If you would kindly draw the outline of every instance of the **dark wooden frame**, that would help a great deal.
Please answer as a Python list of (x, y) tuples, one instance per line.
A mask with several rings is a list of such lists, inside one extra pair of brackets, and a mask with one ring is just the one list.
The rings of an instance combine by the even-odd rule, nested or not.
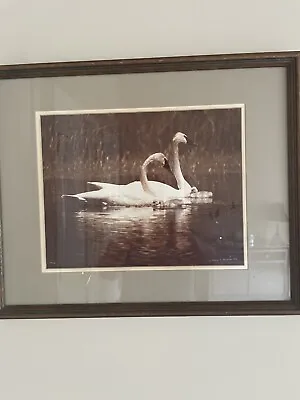
[[(228, 69), (284, 67), (286, 71), (287, 93), (287, 107), (288, 125), (287, 129), (288, 151), (288, 174), (290, 254), (290, 277), (291, 297), (290, 301), (201, 302), (127, 303), (99, 304), (82, 304), (9, 306), (5, 304), (4, 271), (2, 248), (0, 243), (0, 319), (19, 318), (48, 318), (97, 317), (164, 316), (231, 315), (269, 315), (300, 314), (300, 211), (299, 207), (300, 173), (300, 136), (299, 117), (300, 93), (299, 89), (300, 67), (300, 52), (229, 54), (154, 58), (150, 58), (72, 62), (44, 63), (0, 66), (0, 79), (11, 79), (110, 74), (123, 74), (157, 72)], [(0, 217), (0, 240), (2, 230)]]

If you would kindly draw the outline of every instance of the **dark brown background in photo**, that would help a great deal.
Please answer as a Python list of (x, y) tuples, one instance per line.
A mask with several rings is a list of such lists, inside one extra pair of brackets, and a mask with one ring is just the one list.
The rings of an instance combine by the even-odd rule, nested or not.
[[(243, 264), (242, 168), (241, 137), (241, 110), (237, 108), (222, 109), (146, 112), (100, 114), (46, 115), (41, 117), (47, 253), (48, 268), (78, 268), (104, 266), (148, 265), (184, 265), (197, 264), (204, 265)], [(86, 181), (101, 181), (119, 184), (125, 184), (139, 179), (140, 166), (151, 153), (162, 152), (168, 157), (172, 167), (171, 140), (176, 131), (182, 131), (195, 146), (179, 145), (181, 167), (186, 180), (199, 189), (214, 192), (214, 203), (200, 207), (190, 215), (185, 215), (184, 234), (178, 235), (178, 211), (172, 210), (167, 215), (157, 217), (157, 223), (153, 226), (144, 219), (142, 228), (136, 221), (133, 230), (132, 219), (123, 232), (117, 220), (109, 220), (109, 226), (118, 231), (115, 237), (110, 236), (106, 223), (109, 216), (98, 210), (78, 216), (78, 210), (74, 210), (74, 201), (67, 204), (60, 199), (61, 194), (72, 194), (87, 190)], [(148, 177), (176, 187), (176, 179), (155, 164), (149, 168)], [(138, 257), (139, 250), (145, 246), (142, 239), (146, 225), (151, 237), (159, 238), (161, 246), (156, 245)]]

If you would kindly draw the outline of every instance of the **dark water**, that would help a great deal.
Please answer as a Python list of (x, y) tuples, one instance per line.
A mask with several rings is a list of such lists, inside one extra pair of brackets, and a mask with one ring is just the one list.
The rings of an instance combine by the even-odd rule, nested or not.
[(239, 200), (232, 197), (228, 178), (226, 189), (220, 191), (216, 190), (213, 202), (209, 204), (196, 204), (180, 209), (161, 209), (153, 210), (152, 207), (134, 208), (119, 207), (104, 209), (97, 207), (82, 209), (76, 199), (61, 199), (60, 194), (65, 193), (77, 193), (86, 189), (83, 182), (57, 180), (46, 181), (44, 188), (45, 197), (47, 262), (49, 268), (68, 268), (146, 266), (233, 265), (243, 265), (244, 261), (243, 240), (243, 220), (242, 205)]

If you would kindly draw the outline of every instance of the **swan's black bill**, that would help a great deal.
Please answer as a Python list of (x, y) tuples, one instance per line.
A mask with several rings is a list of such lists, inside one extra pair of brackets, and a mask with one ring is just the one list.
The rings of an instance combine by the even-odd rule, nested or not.
[(169, 164), (168, 160), (165, 158), (164, 161), (164, 165), (162, 166), (170, 172), (172, 172), (172, 171)]

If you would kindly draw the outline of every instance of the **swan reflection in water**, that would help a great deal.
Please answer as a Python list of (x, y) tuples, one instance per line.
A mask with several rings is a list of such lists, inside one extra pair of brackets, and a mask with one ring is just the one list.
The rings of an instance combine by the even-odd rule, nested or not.
[(125, 208), (104, 210), (100, 212), (86, 211), (81, 211), (76, 214), (76, 219), (78, 224), (78, 228), (87, 240), (89, 257), (93, 254), (101, 261), (100, 265), (115, 266), (128, 266), (133, 265), (138, 266), (155, 265), (163, 265), (169, 262), (168, 255), (172, 249), (176, 249), (178, 243), (181, 243), (180, 248), (182, 252), (185, 243), (184, 234), (188, 229), (190, 213), (190, 209), (160, 209), (154, 210), (148, 206), (144, 208)]
[[(167, 229), (170, 222), (170, 213), (169, 209), (161, 208), (153, 209), (149, 207), (139, 208), (129, 208), (111, 209), (99, 212), (87, 211), (81, 211), (76, 214), (79, 229), (81, 228), (94, 238), (96, 233), (96, 241), (101, 240), (101, 245), (108, 244), (112, 241), (117, 240), (121, 248), (127, 247), (128, 244), (133, 245), (132, 241), (134, 236), (138, 235), (140, 240), (142, 239), (150, 245), (155, 243), (154, 238), (163, 234), (168, 237)], [(183, 209), (176, 209), (172, 210), (173, 222), (176, 227), (176, 232), (182, 232), (188, 230), (188, 218), (191, 212), (190, 209), (185, 208)], [(105, 236), (98, 235), (99, 232), (105, 233)]]
[[(85, 243), (82, 247), (82, 256), (89, 267), (115, 267), (138, 266), (145, 267), (203, 265), (214, 264), (206, 253), (206, 248), (213, 248), (215, 254), (221, 257), (223, 244), (220, 240), (224, 235), (224, 227), (222, 223), (222, 211), (217, 223), (210, 217), (212, 209), (218, 207), (206, 200), (199, 204), (181, 208), (132, 207), (110, 208), (99, 211), (80, 211), (74, 214), (75, 218), (75, 226), (81, 241)], [(240, 222), (239, 210), (237, 210), (237, 219), (230, 215), (232, 227), (229, 233), (229, 240), (233, 233), (240, 231), (239, 220)], [(226, 206), (223, 210), (223, 214), (229, 216)], [(199, 240), (203, 244), (199, 248)], [(226, 223), (228, 231), (228, 217)]]

